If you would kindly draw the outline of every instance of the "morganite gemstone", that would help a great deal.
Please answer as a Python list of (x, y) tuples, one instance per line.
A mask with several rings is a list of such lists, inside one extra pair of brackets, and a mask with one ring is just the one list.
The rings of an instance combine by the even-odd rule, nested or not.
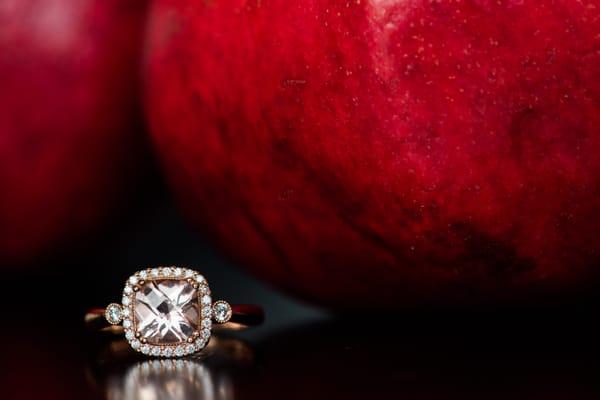
[(198, 301), (198, 292), (191, 284), (184, 280), (163, 280), (147, 281), (136, 294), (134, 306), (138, 332), (152, 344), (169, 344), (186, 341), (198, 328), (200, 321), (200, 309)]

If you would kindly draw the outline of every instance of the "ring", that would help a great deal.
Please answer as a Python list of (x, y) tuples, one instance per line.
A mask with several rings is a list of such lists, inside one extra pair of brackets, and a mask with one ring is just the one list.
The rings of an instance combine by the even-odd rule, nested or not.
[(195, 270), (177, 267), (158, 267), (138, 271), (129, 277), (124, 288), (121, 304), (111, 303), (104, 309), (99, 308), (90, 310), (85, 316), (86, 325), (92, 330), (123, 334), (133, 350), (155, 357), (180, 357), (198, 352), (205, 348), (210, 339), (212, 329), (232, 329), (237, 330), (260, 324), (265, 318), (261, 307), (252, 305), (232, 305), (222, 300), (213, 302), (209, 285), (205, 278)]

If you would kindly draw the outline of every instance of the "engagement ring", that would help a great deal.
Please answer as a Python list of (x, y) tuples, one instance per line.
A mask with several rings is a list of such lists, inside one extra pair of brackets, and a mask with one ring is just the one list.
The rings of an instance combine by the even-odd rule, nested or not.
[(176, 267), (161, 267), (142, 270), (130, 276), (125, 285), (121, 304), (111, 303), (104, 309), (92, 309), (85, 315), (85, 323), (92, 329), (124, 334), (132, 349), (147, 355), (158, 357), (179, 357), (199, 352), (207, 345), (213, 329), (240, 329), (261, 323), (264, 318), (262, 308), (252, 305), (231, 305), (224, 300), (213, 301), (208, 283), (202, 275), (191, 269)]

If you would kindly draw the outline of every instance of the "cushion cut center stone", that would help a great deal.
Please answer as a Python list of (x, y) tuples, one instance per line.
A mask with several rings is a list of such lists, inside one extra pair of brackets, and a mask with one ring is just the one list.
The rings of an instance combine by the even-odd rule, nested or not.
[(197, 291), (191, 284), (184, 280), (173, 280), (165, 279), (146, 282), (135, 295), (135, 315), (137, 326), (137, 330), (150, 344), (171, 344), (185, 341), (197, 331), (200, 321), (200, 310)]

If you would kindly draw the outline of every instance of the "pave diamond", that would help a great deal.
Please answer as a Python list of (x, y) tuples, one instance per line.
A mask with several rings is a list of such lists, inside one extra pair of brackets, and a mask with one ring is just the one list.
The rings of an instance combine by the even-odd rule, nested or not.
[(176, 356), (180, 356), (184, 355), (184, 351), (185, 352), (183, 347), (182, 346), (178, 346), (175, 350), (174, 352)]
[(184, 342), (198, 330), (200, 321), (200, 309), (197, 298), (198, 294), (193, 285), (184, 280), (162, 279), (146, 282), (135, 295), (134, 307), (138, 330), (143, 338), (147, 339), (148, 343), (157, 345), (179, 343)]

